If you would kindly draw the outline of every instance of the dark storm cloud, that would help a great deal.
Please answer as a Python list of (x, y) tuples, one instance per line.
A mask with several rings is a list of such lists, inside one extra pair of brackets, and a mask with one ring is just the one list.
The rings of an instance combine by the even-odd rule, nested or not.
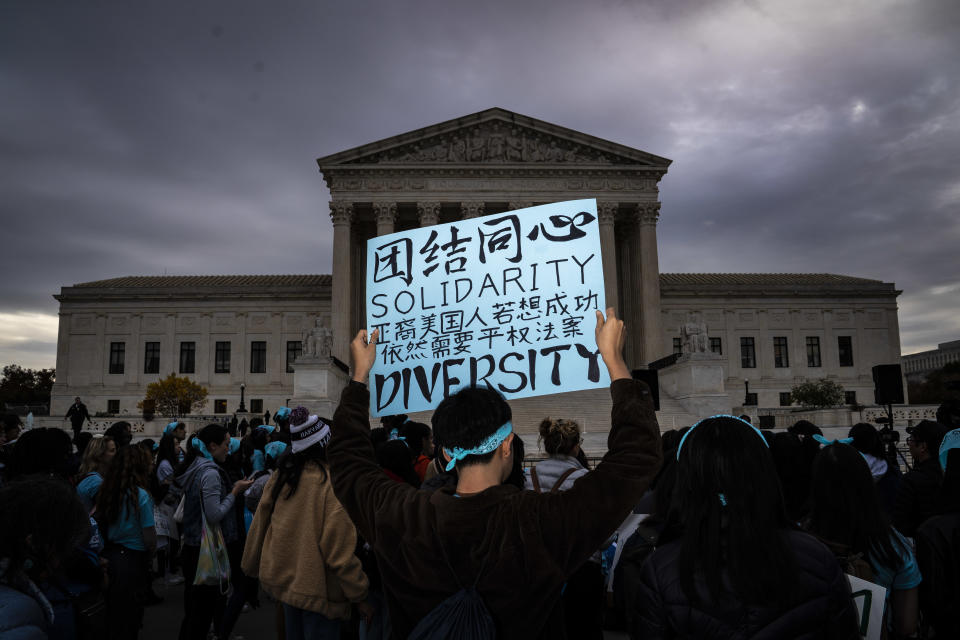
[[(312, 273), (329, 271), (331, 236), (325, 189), (314, 158), (449, 118), (499, 106), (675, 159), (661, 186), (660, 260), (663, 271), (829, 271), (893, 281), (904, 290), (900, 321), (905, 352), (960, 336), (956, 247), (960, 238), (960, 66), (960, 6), (955, 2), (683, 2), (377, 3), (190, 3), (143, 6), (13, 3), (0, 26), (0, 190), (7, 277), (0, 279), (0, 313), (57, 312), (51, 294), (74, 282), (132, 274), (241, 273)], [(0, 344), (0, 362), (14, 357)]]

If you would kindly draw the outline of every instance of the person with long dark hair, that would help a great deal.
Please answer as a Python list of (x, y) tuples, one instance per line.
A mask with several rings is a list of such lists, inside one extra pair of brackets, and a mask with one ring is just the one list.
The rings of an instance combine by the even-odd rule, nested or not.
[(266, 486), (250, 530), (243, 557), (243, 570), (247, 575), (259, 577), (263, 589), (283, 604), (287, 640), (339, 638), (341, 621), (349, 618), (354, 604), (368, 620), (374, 611), (367, 601), (368, 581), (354, 552), (356, 544), (356, 531), (349, 517), (333, 493), (326, 456), (326, 448), (331, 433), (328, 421), (298, 407), (292, 411), (289, 425), (291, 434), (290, 454), (281, 457), (278, 468)]
[(36, 476), (17, 479), (0, 487), (0, 592), (0, 638), (46, 639), (54, 626), (54, 608), (38, 585), (55, 575), (77, 546), (85, 542), (90, 536), (89, 518), (82, 504), (69, 484), (59, 478)]
[(713, 416), (694, 425), (681, 440), (675, 455), (677, 465), (672, 508), (658, 547), (643, 565), (641, 585), (634, 603), (635, 638), (686, 637), (709, 638), (752, 637), (758, 633), (771, 638), (859, 638), (856, 612), (846, 577), (830, 550), (810, 535), (795, 530), (787, 518), (773, 460), (764, 437), (755, 427), (733, 416)]
[(917, 629), (919, 600), (918, 589), (922, 579), (911, 548), (904, 537), (891, 526), (881, 506), (868, 463), (854, 447), (839, 442), (824, 447), (814, 461), (811, 491), (811, 509), (807, 528), (830, 546), (839, 557), (848, 558), (858, 553), (870, 564), (874, 574), (871, 581), (887, 589), (886, 623), (892, 638), (909, 638)]
[(96, 512), (106, 544), (102, 556), (107, 559), (109, 582), (107, 593), (107, 638), (136, 640), (142, 623), (144, 606), (148, 595), (148, 566), (156, 547), (155, 525), (153, 512), (154, 502), (147, 488), (152, 468), (152, 457), (143, 447), (129, 446), (119, 450), (103, 481), (96, 498)]
[(200, 544), (204, 517), (210, 527), (220, 527), (224, 541), (228, 548), (239, 543), (240, 535), (234, 513), (235, 498), (250, 486), (251, 481), (241, 479), (232, 483), (224, 469), (219, 466), (229, 454), (230, 438), (227, 429), (219, 424), (208, 424), (190, 439), (185, 460), (178, 469), (175, 484), (184, 496), (184, 514), (181, 526), (182, 544), (181, 559), (186, 586), (184, 592), (184, 615), (179, 634), (180, 640), (205, 640), (212, 621), (225, 604), (225, 598), (218, 586), (194, 584), (200, 552)]
[(860, 452), (868, 464), (877, 490), (881, 506), (888, 519), (892, 519), (893, 515), (896, 497), (901, 479), (900, 469), (896, 461), (887, 460), (887, 456), (884, 445), (876, 428), (870, 423), (857, 423), (849, 430), (848, 437), (852, 439), (851, 445)]

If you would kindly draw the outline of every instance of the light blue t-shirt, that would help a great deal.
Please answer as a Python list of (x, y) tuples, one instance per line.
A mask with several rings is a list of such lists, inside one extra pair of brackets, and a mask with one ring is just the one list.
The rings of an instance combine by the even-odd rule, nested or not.
[(153, 500), (148, 492), (142, 488), (138, 488), (138, 501), (139, 513), (131, 511), (126, 500), (122, 502), (120, 517), (109, 525), (107, 535), (109, 543), (121, 545), (133, 550), (145, 550), (142, 529), (155, 526), (153, 510), (154, 504)]
[(872, 555), (868, 558), (874, 570), (874, 582), (888, 589), (888, 597), (890, 590), (907, 590), (918, 586), (923, 581), (910, 544), (899, 532), (893, 529), (894, 547), (900, 556), (900, 562), (898, 567), (892, 567), (881, 565)]
[(92, 510), (96, 501), (96, 497), (103, 482), (103, 478), (98, 472), (92, 472), (85, 477), (76, 487), (77, 494), (89, 514)]

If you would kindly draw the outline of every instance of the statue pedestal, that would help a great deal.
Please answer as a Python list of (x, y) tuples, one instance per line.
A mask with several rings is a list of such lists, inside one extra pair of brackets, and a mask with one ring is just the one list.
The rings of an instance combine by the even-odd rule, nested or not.
[(349, 381), (349, 376), (333, 363), (330, 357), (301, 357), (297, 358), (294, 368), (294, 391), (289, 407), (304, 406), (311, 413), (331, 420), (339, 402), (341, 392)]
[(701, 418), (719, 414), (727, 414), (731, 411), (732, 405), (729, 395), (725, 389), (724, 358), (717, 354), (709, 352), (684, 354), (673, 364), (658, 371), (658, 381), (660, 389), (673, 398), (689, 413)]

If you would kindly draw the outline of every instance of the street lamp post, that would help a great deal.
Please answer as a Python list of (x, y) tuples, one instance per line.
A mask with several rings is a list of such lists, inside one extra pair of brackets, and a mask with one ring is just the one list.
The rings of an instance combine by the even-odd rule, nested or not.
[(245, 384), (241, 382), (240, 389), (241, 393), (240, 404), (238, 410), (241, 413), (245, 413), (246, 411), (244, 399), (245, 393)]
[(750, 402), (749, 382), (749, 380), (744, 378), (745, 390), (744, 406), (749, 406)]

